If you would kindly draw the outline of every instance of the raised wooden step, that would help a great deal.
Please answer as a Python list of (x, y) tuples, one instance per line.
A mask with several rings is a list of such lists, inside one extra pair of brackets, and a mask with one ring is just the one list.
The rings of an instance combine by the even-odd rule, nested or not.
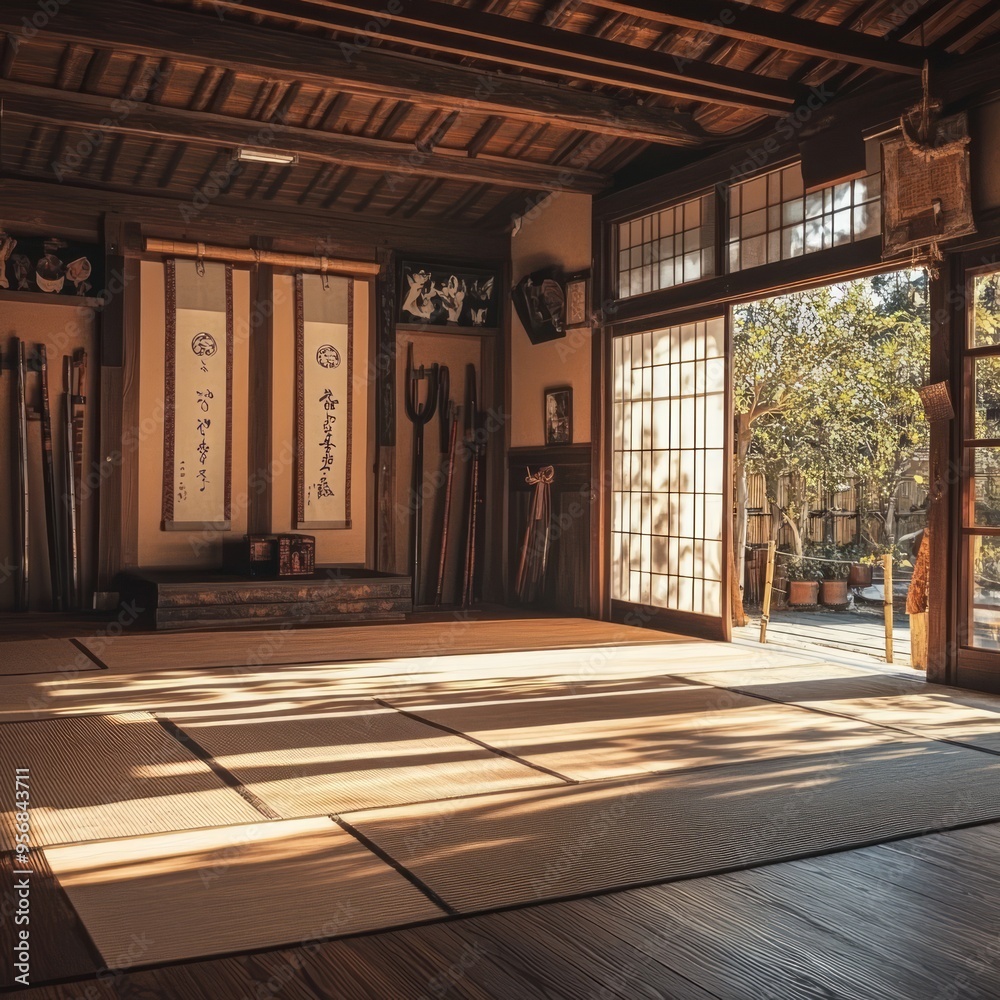
[(259, 579), (212, 571), (201, 572), (154, 569), (128, 571), (119, 577), (119, 590), (122, 601), (140, 609), (140, 618), (159, 629), (251, 624), (256, 622), (305, 624), (371, 620), (399, 620), (412, 610), (411, 579), (360, 568), (323, 567), (312, 576), (275, 579)]

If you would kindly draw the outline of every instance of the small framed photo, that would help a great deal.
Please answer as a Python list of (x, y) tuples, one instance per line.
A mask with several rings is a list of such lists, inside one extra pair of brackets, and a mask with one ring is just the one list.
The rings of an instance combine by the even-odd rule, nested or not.
[(565, 284), (566, 310), (566, 330), (590, 326), (590, 276), (588, 271), (567, 277)]
[(561, 386), (546, 389), (544, 395), (544, 411), (545, 441), (546, 445), (566, 445), (572, 443), (572, 388), (568, 386)]

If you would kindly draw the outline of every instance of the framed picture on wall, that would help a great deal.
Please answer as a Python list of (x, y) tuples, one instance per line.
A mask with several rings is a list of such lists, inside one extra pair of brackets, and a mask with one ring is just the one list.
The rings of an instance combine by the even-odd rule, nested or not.
[(499, 277), (496, 272), (471, 268), (405, 260), (400, 264), (398, 325), (450, 331), (467, 329), (471, 332), (494, 332), (499, 323), (498, 298)]
[(546, 389), (544, 395), (544, 415), (545, 441), (546, 445), (566, 445), (572, 443), (572, 388), (568, 386), (561, 386)]
[(566, 330), (590, 326), (590, 275), (588, 271), (568, 276), (565, 283), (566, 315)]

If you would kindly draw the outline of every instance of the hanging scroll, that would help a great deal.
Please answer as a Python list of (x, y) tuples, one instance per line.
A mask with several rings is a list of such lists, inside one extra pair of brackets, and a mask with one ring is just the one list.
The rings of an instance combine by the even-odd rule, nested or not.
[(297, 461), (296, 527), (301, 529), (350, 528), (352, 428), (353, 330), (353, 279), (315, 274), (298, 274), (296, 280)]
[(228, 264), (170, 259), (166, 263), (166, 329), (163, 530), (229, 529), (231, 488), (233, 312), (232, 269)]

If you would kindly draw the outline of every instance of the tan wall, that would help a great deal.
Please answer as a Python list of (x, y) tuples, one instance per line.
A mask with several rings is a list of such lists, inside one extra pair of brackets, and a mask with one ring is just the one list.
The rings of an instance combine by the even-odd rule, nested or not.
[[(318, 564), (366, 564), (367, 532), (373, 472), (368, 443), (370, 409), (373, 404), (369, 383), (369, 363), (370, 343), (368, 282), (355, 281), (354, 298), (354, 354), (353, 381), (351, 513), (352, 527), (348, 529), (312, 529), (303, 532), (316, 537), (316, 559)], [(295, 342), (293, 277), (278, 274), (274, 280), (274, 346), (273, 369), (274, 403), (272, 417), (272, 532), (294, 531), (294, 500)]]
[[(562, 339), (539, 345), (532, 345), (515, 313), (512, 319), (510, 362), (512, 377), (511, 447), (544, 445), (543, 401), (545, 388), (567, 384), (573, 387), (573, 443), (590, 442), (591, 338), (589, 332), (572, 332)], [(515, 282), (528, 273), (546, 266), (558, 265), (567, 273), (591, 268), (591, 196), (563, 192), (538, 210), (535, 219), (525, 218), (517, 235), (512, 238), (512, 275)]]
[(1000, 101), (994, 101), (972, 111), (973, 144), (971, 148), (972, 180), (975, 209), (994, 208), (1000, 206)]
[[(223, 540), (237, 539), (247, 531), (248, 441), (248, 361), (249, 271), (234, 269), (234, 357), (233, 400), (232, 513), (230, 533), (161, 531), (165, 309), (164, 265), (143, 262), (141, 275), (142, 315), (140, 371), (140, 426), (143, 439), (139, 452), (139, 561), (142, 566), (216, 567), (221, 565)], [(365, 564), (371, 474), (368, 444), (370, 398), (368, 383), (369, 339), (369, 298), (367, 282), (358, 282), (355, 289), (354, 364), (354, 445), (352, 453), (352, 528), (347, 530), (315, 530), (317, 564)], [(273, 362), (274, 405), (272, 415), (272, 532), (293, 532), (295, 383), (294, 300), (292, 277), (281, 275), (275, 277), (274, 351)]]
[(141, 263), (140, 286), (141, 301), (139, 423), (139, 450), (138, 558), (140, 566), (217, 567), (221, 565), (223, 539), (238, 537), (246, 532), (247, 514), (245, 491), (247, 480), (248, 348), (247, 337), (249, 310), (249, 271), (237, 269), (233, 271), (234, 325), (232, 432), (232, 504), (230, 532), (208, 531), (163, 531), (161, 527), (163, 476), (165, 333), (165, 269), (162, 263), (145, 261)]

